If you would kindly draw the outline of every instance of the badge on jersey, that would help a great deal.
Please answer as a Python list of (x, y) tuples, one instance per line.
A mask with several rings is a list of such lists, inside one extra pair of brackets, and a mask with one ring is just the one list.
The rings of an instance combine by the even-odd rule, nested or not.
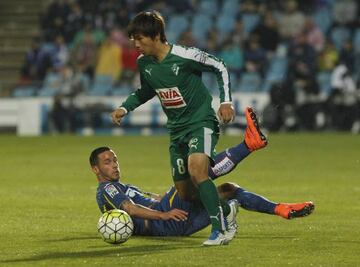
[(107, 193), (108, 193), (111, 198), (112, 198), (116, 195), (120, 193), (119, 192), (114, 185), (110, 184), (106, 186), (104, 187), (106, 188), (104, 188)]
[(180, 108), (186, 106), (186, 104), (181, 94), (179, 89), (177, 87), (173, 87), (171, 88), (165, 88), (157, 89), (155, 90), (163, 106), (164, 107), (168, 109)]

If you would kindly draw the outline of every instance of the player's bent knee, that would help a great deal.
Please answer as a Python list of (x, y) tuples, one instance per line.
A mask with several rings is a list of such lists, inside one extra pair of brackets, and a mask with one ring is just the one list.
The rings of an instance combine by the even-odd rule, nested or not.
[(190, 176), (194, 184), (198, 184), (209, 178), (207, 168), (201, 165), (191, 164), (188, 169), (189, 171)]
[(208, 178), (208, 172), (209, 160), (206, 154), (198, 153), (194, 153), (196, 154), (192, 154), (189, 156), (188, 165), (188, 169), (189, 173), (192, 178), (193, 182), (197, 182), (195, 183), (197, 184)]

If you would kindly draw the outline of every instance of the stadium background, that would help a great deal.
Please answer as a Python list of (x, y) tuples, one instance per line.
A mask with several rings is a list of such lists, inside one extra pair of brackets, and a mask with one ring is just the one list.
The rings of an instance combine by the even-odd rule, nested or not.
[[(230, 133), (242, 128), (244, 124), (243, 111), (246, 104), (255, 107), (261, 117), (263, 126), (272, 131), (345, 131), (360, 132), (359, 84), (360, 76), (360, 10), (358, 2), (353, 0), (263, 1), (230, 0), (226, 1), (195, 0), (179, 1), (134, 1), (118, 0), (90, 1), (74, 0), (32, 1), (17, 0), (1, 2), (0, 53), (0, 130), (8, 132), (16, 132), (20, 135), (33, 135), (70, 132), (89, 134), (99, 133), (118, 134), (125, 132), (149, 134), (164, 131), (165, 118), (157, 100), (153, 101), (129, 116), (121, 129), (112, 125), (108, 113), (121, 103), (125, 96), (137, 88), (139, 78), (136, 72), (136, 58), (138, 54), (127, 40), (126, 27), (130, 18), (142, 10), (158, 10), (164, 15), (166, 22), (166, 31), (169, 42), (198, 47), (223, 58), (229, 68), (237, 118), (235, 123), (223, 130)], [(204, 73), (203, 80), (215, 97), (214, 106), (218, 105), (216, 83), (212, 74)]]

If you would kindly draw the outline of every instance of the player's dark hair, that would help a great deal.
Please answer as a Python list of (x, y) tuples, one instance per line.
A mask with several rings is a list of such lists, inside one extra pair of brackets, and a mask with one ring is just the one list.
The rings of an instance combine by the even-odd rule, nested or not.
[(90, 155), (89, 160), (91, 166), (96, 166), (98, 163), (98, 155), (106, 151), (110, 151), (111, 149), (109, 147), (105, 147), (105, 146), (103, 147), (99, 147), (93, 150)]
[(129, 25), (127, 30), (129, 39), (134, 39), (136, 35), (140, 34), (153, 39), (158, 35), (160, 35), (160, 39), (163, 43), (167, 42), (165, 34), (165, 23), (163, 18), (161, 14), (157, 11), (145, 12), (144, 11), (137, 14), (132, 20)]

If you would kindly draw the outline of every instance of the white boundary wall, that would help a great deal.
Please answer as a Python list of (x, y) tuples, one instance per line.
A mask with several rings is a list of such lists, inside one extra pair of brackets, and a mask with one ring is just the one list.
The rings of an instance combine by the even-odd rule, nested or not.
[[(44, 113), (51, 109), (53, 101), (52, 98), (4, 98), (0, 100), (0, 127), (15, 127), (18, 136), (24, 136), (41, 135), (42, 131), (41, 126), (44, 119)], [(132, 125), (144, 125), (149, 124), (155, 119), (159, 125), (165, 125), (166, 121), (166, 117), (163, 113), (158, 99), (154, 98), (138, 108), (128, 116), (128, 122)], [(252, 106), (260, 115), (264, 108), (269, 102), (269, 95), (266, 93), (233, 93), (233, 103), (236, 110), (237, 116), (235, 120), (236, 123), (245, 123), (244, 110), (246, 106)], [(120, 105), (125, 99), (125, 97), (101, 97), (83, 96), (77, 98), (75, 102), (76, 106), (83, 107), (89, 104), (94, 104), (99, 103), (110, 106), (114, 108)], [(214, 96), (213, 105), (216, 112), (219, 106), (219, 99)]]

